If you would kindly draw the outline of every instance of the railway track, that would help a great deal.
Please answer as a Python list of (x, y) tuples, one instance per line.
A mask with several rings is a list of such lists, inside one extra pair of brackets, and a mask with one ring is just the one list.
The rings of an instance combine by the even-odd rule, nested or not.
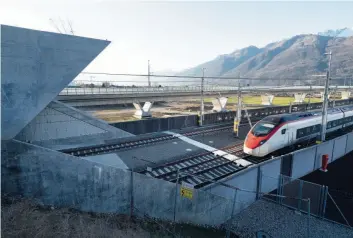
[[(178, 137), (174, 135), (164, 135), (162, 136), (158, 136), (129, 141), (117, 143), (112, 143), (108, 144), (91, 146), (85, 147), (76, 148), (61, 150), (61, 152), (75, 156), (81, 157), (109, 153), (115, 152), (128, 149), (154, 144), (161, 142), (164, 142), (170, 140), (178, 139)], [(218, 132), (230, 130), (233, 128), (233, 125), (228, 125), (226, 126), (222, 126), (214, 128), (205, 128), (202, 130), (180, 133), (183, 136), (193, 137), (193, 136), (214, 134)]]
[[(234, 160), (230, 160), (222, 156), (216, 154), (214, 152), (207, 152), (182, 159), (151, 168), (140, 171), (140, 173), (153, 177), (173, 182), (180, 181), (178, 182), (184, 181), (192, 185), (196, 188), (204, 186), (210, 183), (210, 180), (219, 180), (248, 167), (237, 163), (238, 159)], [(242, 152), (243, 143), (237, 144), (219, 149), (233, 155)]]

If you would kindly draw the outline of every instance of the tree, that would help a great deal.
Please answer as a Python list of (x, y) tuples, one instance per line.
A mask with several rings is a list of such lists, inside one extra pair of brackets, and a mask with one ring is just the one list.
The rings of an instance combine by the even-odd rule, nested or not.
[(107, 88), (111, 86), (112, 85), (108, 82), (103, 82), (102, 85), (103, 88)]

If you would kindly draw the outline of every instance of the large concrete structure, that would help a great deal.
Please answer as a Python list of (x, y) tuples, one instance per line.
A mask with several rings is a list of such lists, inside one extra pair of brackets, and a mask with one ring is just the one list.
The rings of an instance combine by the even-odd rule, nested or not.
[(2, 114), (2, 140), (13, 138), (39, 113), (86, 67), (110, 42), (106, 41), (74, 36), (32, 30), (9, 26), (0, 25), (1, 37), (1, 83), (2, 91), (1, 98), (2, 102), (1, 106)]
[[(114, 105), (132, 103), (137, 100), (141, 102), (155, 102), (196, 99), (200, 97), (200, 87), (185, 87), (177, 86), (175, 87), (153, 88), (71, 88), (67, 88), (60, 93), (56, 99), (57, 100), (68, 104), (75, 107), (89, 107), (109, 105)], [(270, 88), (266, 87), (245, 87), (241, 88), (242, 94), (262, 94), (262, 104), (267, 106), (272, 105), (274, 96), (279, 93), (291, 93), (296, 92), (295, 97), (296, 103), (302, 103), (306, 96), (305, 92), (312, 93), (323, 91), (324, 88), (320, 86), (311, 87), (307, 86), (294, 86), (290, 87), (274, 87)], [(207, 97), (213, 97), (217, 105), (217, 111), (223, 108), (217, 103), (219, 95), (223, 97), (233, 97), (237, 95), (239, 91), (237, 87), (223, 87), (212, 86), (208, 87), (205, 87), (204, 91)], [(331, 87), (342, 91), (352, 90), (347, 86), (343, 86), (341, 87)], [(343, 93), (342, 96), (347, 99), (347, 94)]]

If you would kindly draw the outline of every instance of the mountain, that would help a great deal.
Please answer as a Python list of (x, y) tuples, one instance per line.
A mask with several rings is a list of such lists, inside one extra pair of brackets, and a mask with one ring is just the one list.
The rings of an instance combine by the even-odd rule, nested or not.
[(340, 37), (349, 37), (353, 36), (353, 28), (346, 28), (348, 27), (334, 30), (328, 30), (324, 32), (320, 32), (317, 34), (323, 36)]
[(200, 76), (202, 68), (206, 68), (206, 76), (225, 77), (287, 78), (309, 78), (315, 74), (322, 74), (326, 72), (328, 63), (328, 57), (323, 53), (332, 51), (332, 60), (331, 69), (332, 77), (338, 77), (353, 76), (353, 37), (336, 37), (308, 34), (293, 36), (292, 38), (269, 44), (262, 48), (258, 48), (254, 46), (247, 47), (243, 49), (237, 50), (229, 54), (222, 55), (212, 60), (187, 70), (178, 73), (178, 75)]
[(229, 54), (221, 55), (214, 59), (198, 66), (181, 72), (177, 75), (198, 76), (202, 75), (202, 68), (206, 69), (208, 75), (218, 76), (222, 75), (235, 68), (249, 59), (263, 51), (255, 46), (250, 46), (239, 50), (237, 50)]

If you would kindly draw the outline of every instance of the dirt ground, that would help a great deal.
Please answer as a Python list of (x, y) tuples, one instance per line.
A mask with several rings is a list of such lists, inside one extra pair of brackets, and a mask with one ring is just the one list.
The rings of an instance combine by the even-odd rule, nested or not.
[(25, 237), (33, 238), (62, 237), (84, 238), (88, 237), (97, 238), (104, 237), (111, 238), (144, 238), (153, 237), (157, 238), (164, 237), (175, 237), (176, 234), (180, 237), (224, 237), (225, 232), (212, 229), (208, 229), (187, 225), (178, 225), (174, 231), (174, 227), (171, 223), (161, 221), (157, 222), (148, 218), (136, 218), (130, 219), (127, 215), (85, 213), (66, 208), (62, 209), (51, 207), (38, 206), (32, 201), (21, 199), (15, 199), (7, 197), (2, 197), (1, 205), (1, 237), (12, 238)]
[[(184, 101), (166, 102), (162, 103), (154, 104), (151, 110), (152, 117), (160, 118), (173, 116), (184, 115), (194, 115), (200, 112), (200, 99), (192, 99), (194, 100)], [(115, 122), (137, 120), (134, 116), (135, 109), (132, 105), (128, 105), (125, 107), (120, 107), (101, 109), (102, 108), (95, 110), (93, 109), (90, 110), (84, 109), (96, 117), (102, 119), (111, 123)], [(261, 107), (261, 96), (246, 96), (243, 98), (245, 105), (248, 104), (247, 108), (249, 108), (251, 104), (251, 108)], [(295, 100), (291, 97), (274, 97), (274, 105), (288, 105)], [(230, 97), (227, 104), (226, 109), (229, 110), (236, 110), (237, 101), (237, 97)], [(213, 108), (212, 102), (212, 98), (205, 98), (205, 102), (204, 107), (205, 112), (210, 112)], [(312, 98), (311, 103), (320, 101), (320, 99)]]

